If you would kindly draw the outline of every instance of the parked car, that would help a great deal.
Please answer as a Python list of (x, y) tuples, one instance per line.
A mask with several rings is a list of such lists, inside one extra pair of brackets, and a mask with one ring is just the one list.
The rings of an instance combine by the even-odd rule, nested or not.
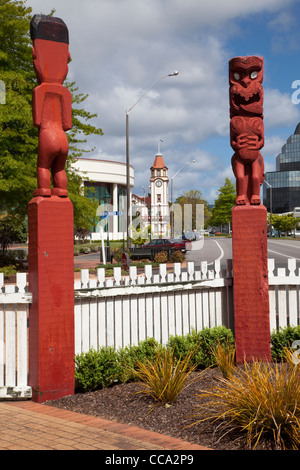
[(191, 241), (187, 240), (179, 239), (153, 239), (148, 243), (144, 245), (134, 248), (130, 249), (131, 258), (134, 259), (149, 258), (153, 260), (156, 254), (161, 251), (167, 251), (168, 255), (176, 251), (180, 251), (184, 253), (192, 249), (192, 245)]

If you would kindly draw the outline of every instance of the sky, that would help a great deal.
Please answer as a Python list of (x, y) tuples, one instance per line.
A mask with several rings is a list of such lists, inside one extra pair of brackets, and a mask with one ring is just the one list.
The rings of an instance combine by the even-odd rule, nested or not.
[[(72, 61), (69, 65), (68, 80), (76, 82), (80, 92), (88, 95), (83, 108), (97, 115), (91, 123), (103, 130), (104, 136), (90, 136), (84, 149), (91, 150), (85, 157), (126, 162), (126, 113), (129, 109), (129, 135), (130, 163), (134, 166), (135, 176), (134, 194), (142, 196), (149, 191), (150, 170), (159, 148), (167, 165), (170, 182), (173, 176), (174, 200), (188, 190), (199, 190), (209, 204), (213, 204), (227, 176), (235, 183), (231, 165), (232, 150), (229, 138), (229, 101), (228, 62), (232, 57), (254, 55), (264, 57), (264, 118), (265, 144), (261, 152), (265, 163), (265, 171), (276, 170), (275, 159), (289, 136), (293, 134), (300, 118), (300, 0), (208, 0), (49, 0), (27, 0), (26, 5), (32, 7), (32, 14), (48, 14), (55, 8), (55, 16), (62, 18), (68, 26)], [(176, 70), (179, 75), (169, 77)]]

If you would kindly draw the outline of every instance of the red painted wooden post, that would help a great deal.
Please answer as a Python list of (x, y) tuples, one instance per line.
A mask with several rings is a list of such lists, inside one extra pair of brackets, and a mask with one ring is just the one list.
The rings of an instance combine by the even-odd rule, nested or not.
[(236, 204), (232, 212), (232, 232), (234, 291), (234, 311), (236, 350), (237, 362), (256, 360), (271, 360), (269, 310), (267, 254), (267, 212), (260, 199), (260, 187), (264, 179), (264, 167), (263, 158), (260, 151), (264, 144), (263, 107), (263, 59), (255, 56), (235, 57), (229, 63), (230, 105), (230, 133), (231, 145), (235, 152), (232, 158), (232, 166), (236, 179), (236, 187), (237, 193)]
[(267, 211), (264, 205), (253, 206), (249, 204), (245, 206), (235, 206), (232, 212), (232, 237), (233, 259), (234, 316), (236, 349), (236, 358), (238, 363), (254, 359), (261, 360), (271, 360), (270, 340), (269, 297), (267, 253)]
[(29, 327), (29, 383), (33, 390), (33, 399), (39, 402), (60, 397), (74, 393), (75, 370), (74, 365), (74, 269), (73, 230), (73, 207), (69, 198), (61, 198), (53, 195), (51, 198), (35, 197), (31, 200), (28, 207), (29, 229), (29, 288), (32, 293), (32, 304), (30, 308)]
[[(29, 288), (32, 293), (32, 301), (29, 320), (29, 383), (33, 391), (33, 400), (40, 402), (57, 398), (74, 393), (75, 378), (74, 349), (74, 295), (73, 206), (68, 197), (65, 164), (68, 152), (68, 140), (64, 132), (72, 127), (71, 110), (71, 94), (62, 84), (67, 74), (70, 55), (68, 49), (68, 30), (62, 19), (35, 14), (31, 22), (31, 37), (33, 41), (33, 55), (34, 65), (39, 84), (33, 91), (33, 123), (39, 130), (39, 141), (37, 167), (37, 180), (38, 186), (28, 206), (29, 244)], [(51, 174), (53, 186), (51, 190)]]

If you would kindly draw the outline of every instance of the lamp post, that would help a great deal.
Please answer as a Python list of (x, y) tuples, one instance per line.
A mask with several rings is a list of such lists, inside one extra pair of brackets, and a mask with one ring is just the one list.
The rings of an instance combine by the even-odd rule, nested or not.
[(176, 71), (173, 73), (159, 77), (145, 92), (138, 100), (126, 113), (126, 180), (127, 202), (127, 248), (131, 247), (130, 246), (129, 235), (130, 213), (130, 168), (129, 145), (129, 113), (141, 100), (156, 84), (156, 83), (162, 79), (173, 76), (176, 76), (180, 73)]
[[(173, 181), (174, 179), (179, 173), (186, 164), (185, 162), (173, 176), (171, 179), (171, 206), (172, 210), (171, 223), (171, 237), (174, 237), (174, 218), (173, 201)], [(195, 163), (195, 160), (192, 160), (192, 163)]]
[[(107, 211), (108, 213), (110, 208), (109, 206), (111, 199), (111, 197), (108, 191), (104, 197), (104, 201), (107, 206)], [(108, 218), (107, 229), (107, 244), (108, 250), (109, 252), (110, 243), (109, 239), (110, 223), (110, 215), (108, 215), (107, 218)]]
[(269, 186), (270, 190), (270, 220), (271, 232), (271, 236), (272, 234), (272, 186), (265, 180), (263, 181)]

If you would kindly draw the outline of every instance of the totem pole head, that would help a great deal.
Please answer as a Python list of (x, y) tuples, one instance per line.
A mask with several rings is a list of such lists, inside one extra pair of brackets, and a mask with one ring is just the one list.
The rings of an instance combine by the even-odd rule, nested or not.
[(36, 75), (39, 83), (45, 82), (50, 83), (58, 83), (62, 84), (66, 77), (68, 72), (68, 63), (70, 59), (70, 55), (68, 45), (69, 44), (68, 29), (65, 23), (59, 18), (51, 17), (44, 15), (35, 15), (30, 24), (30, 32), (33, 43), (33, 47), (32, 51)]
[(235, 115), (254, 116), (262, 116), (263, 112), (263, 90), (262, 86), (263, 76), (263, 58), (255, 56), (249, 56), (247, 57), (235, 57), (229, 61), (230, 107), (230, 113), (231, 117)]

